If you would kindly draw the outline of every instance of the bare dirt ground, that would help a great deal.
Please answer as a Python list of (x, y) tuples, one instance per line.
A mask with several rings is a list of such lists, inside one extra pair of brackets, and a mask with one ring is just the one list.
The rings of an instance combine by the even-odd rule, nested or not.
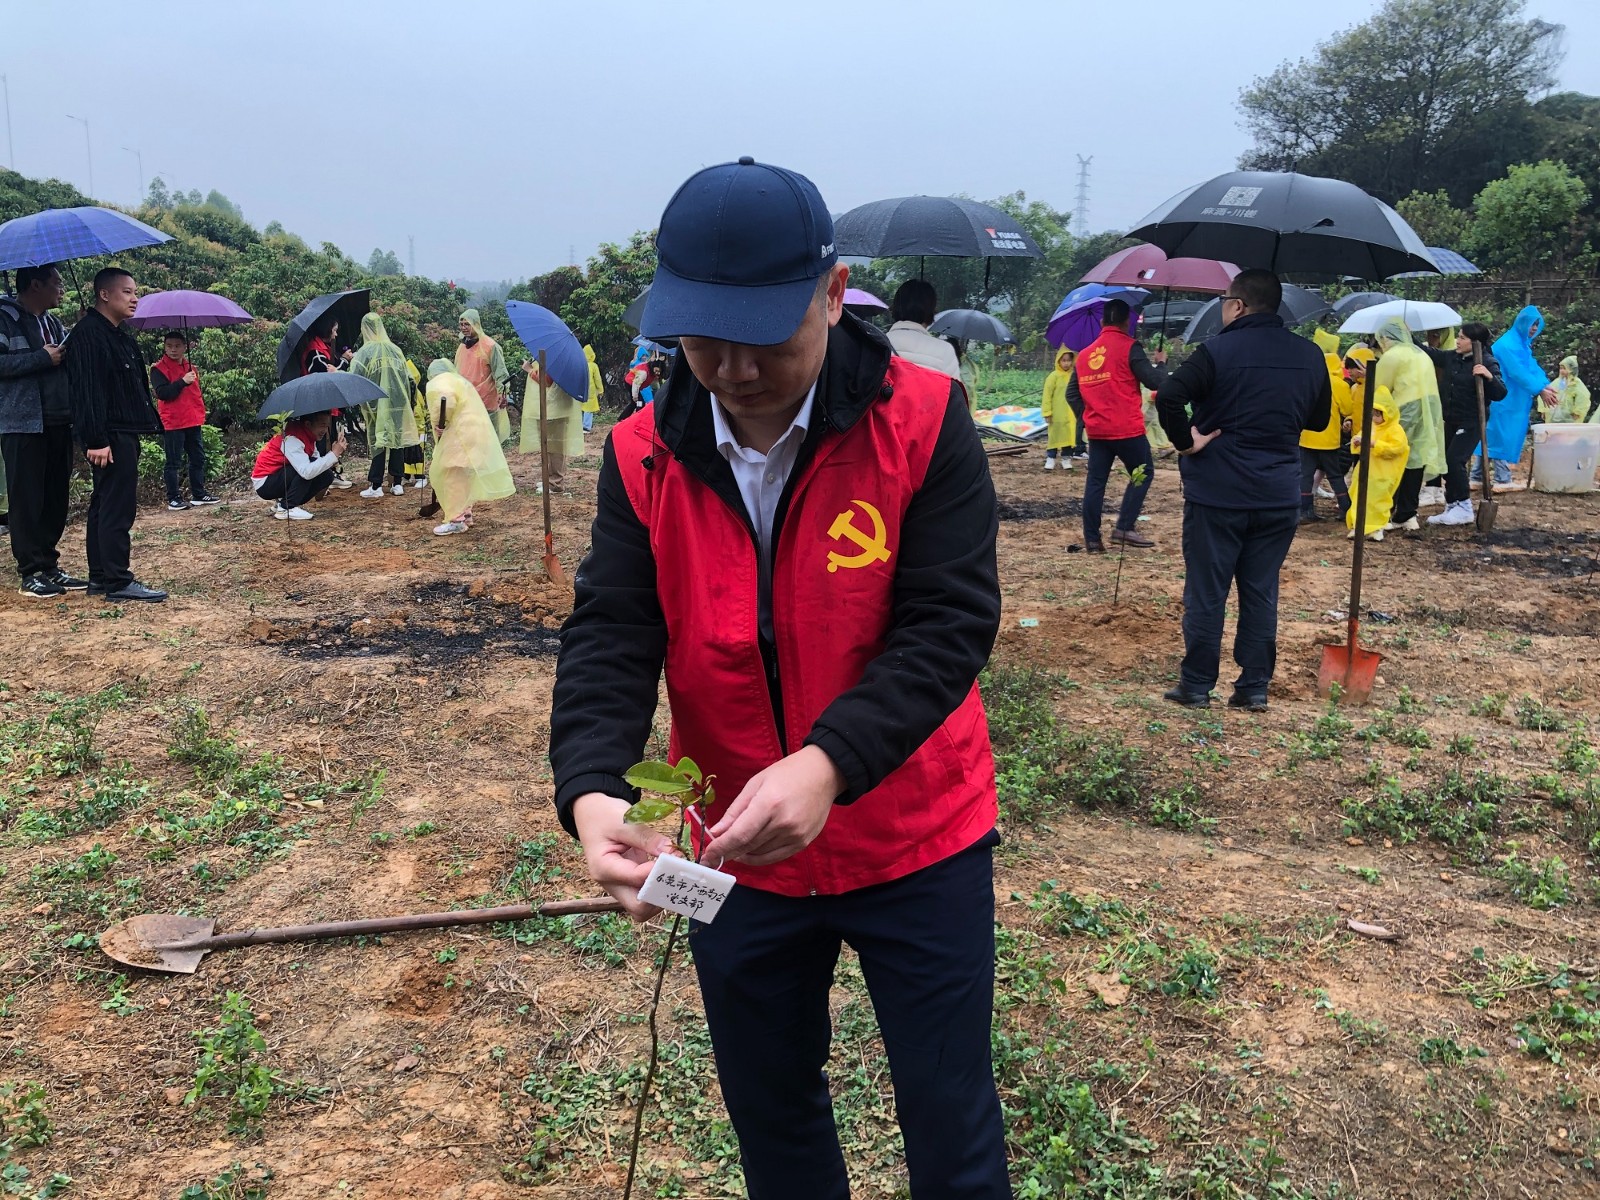
[[(1314, 694), (1321, 644), (1341, 638), (1350, 546), (1335, 523), (1302, 528), (1284, 574), (1279, 672), (1269, 713), (1187, 712), (1162, 703), (1181, 649), (1178, 474), (1163, 463), (1146, 507), (1158, 549), (1119, 560), (1074, 553), (1083, 471), (1043, 473), (1037, 453), (995, 461), (1005, 613), (990, 684), (1004, 801), (996, 1050), (1020, 1196), (1596, 1196), (1600, 938), (1596, 933), (1597, 764), (1587, 728), (1600, 718), (1600, 586), (1592, 582), (1600, 496), (1507, 495), (1495, 535), (1437, 529), (1372, 547), (1364, 608), (1384, 664), (1371, 708), (1332, 710)], [(1, 596), (0, 1075), (7, 1194), (101, 1197), (581, 1197), (619, 1195), (645, 1043), (642, 1019), (663, 931), (606, 917), (223, 952), (186, 978), (118, 969), (92, 940), (112, 920), (146, 910), (215, 915), (224, 930), (592, 893), (548, 803), (547, 724), (557, 631), (571, 596), (542, 578), (533, 460), (516, 462), (525, 495), (483, 508), (469, 536), (434, 538), (412, 500), (334, 494), (308, 524), (273, 523), (253, 499), (212, 510), (140, 513), (134, 566), (173, 599), (153, 607)], [(742, 1196), (688, 963), (678, 960), (666, 988), (661, 1093), (646, 1123), (642, 1196)], [(837, 1048), (830, 1074), (858, 1196), (906, 1195), (887, 1070), (858, 974), (847, 964), (835, 993)], [(570, 572), (586, 544), (596, 459), (587, 459), (557, 506), (556, 546)], [(259, 1037), (219, 1034), (228, 992), (242, 994)], [(1385, 942), (1349, 932), (1350, 918), (1403, 935)], [(75, 525), (64, 566), (81, 569)]]

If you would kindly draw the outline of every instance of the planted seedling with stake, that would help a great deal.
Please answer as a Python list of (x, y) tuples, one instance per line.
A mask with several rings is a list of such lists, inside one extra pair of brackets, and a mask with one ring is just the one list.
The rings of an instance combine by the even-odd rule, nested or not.
[[(1126, 548), (1126, 540), (1119, 540), (1119, 550), (1117, 574), (1114, 588), (1113, 609), (1117, 608), (1120, 591), (1120, 580)], [(1148, 471), (1143, 463), (1128, 472), (1130, 480), (1130, 487), (1142, 487), (1148, 478)]]
[[(651, 824), (665, 820), (676, 814), (679, 820), (673, 841), (682, 848), (686, 832), (690, 836), (686, 847), (696, 863), (708, 837), (703, 813), (715, 802), (714, 776), (705, 774), (693, 760), (686, 757), (673, 764), (661, 761), (641, 761), (624, 774), (625, 781), (645, 794), (624, 815), (628, 823)], [(650, 1047), (647, 1068), (636, 1108), (623, 1200), (631, 1200), (637, 1167), (645, 1110), (658, 1065), (659, 1049), (658, 1015), (659, 1003), (671, 957), (684, 917), (675, 912), (658, 966), (648, 1012)], [(702, 836), (697, 840), (690, 829), (691, 822)]]

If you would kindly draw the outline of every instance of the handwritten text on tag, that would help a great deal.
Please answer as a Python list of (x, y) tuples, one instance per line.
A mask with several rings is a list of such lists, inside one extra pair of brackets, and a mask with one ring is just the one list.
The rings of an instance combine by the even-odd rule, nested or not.
[(662, 908), (709, 924), (716, 916), (737, 881), (732, 875), (671, 855), (663, 855), (656, 860), (646, 881), (639, 893), (641, 899)]

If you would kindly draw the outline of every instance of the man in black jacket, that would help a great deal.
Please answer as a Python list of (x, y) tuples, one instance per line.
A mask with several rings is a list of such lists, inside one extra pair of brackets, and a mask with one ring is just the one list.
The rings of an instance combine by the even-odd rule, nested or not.
[(54, 264), (18, 270), (16, 297), (0, 298), (0, 448), (9, 487), (11, 545), (21, 579), (20, 593), (31, 598), (51, 599), (89, 587), (87, 583), (60, 570), (58, 545), (66, 524), (73, 458), (72, 419), (66, 372), (62, 369), (67, 335), (60, 321), (50, 312), (61, 303), (63, 292), (60, 274)]
[(647, 824), (628, 824), (627, 768), (644, 752), (665, 666), (675, 746), (718, 777), (703, 858), (738, 875), (714, 922), (692, 921), (690, 936), (724, 1099), (736, 1130), (750, 1200), (848, 1200), (849, 1186), (826, 1083), (829, 990), (842, 943), (856, 948), (886, 1038), (913, 1197), (1009, 1200), (1003, 1127), (990, 1061), (993, 973), (993, 761), (973, 684), (992, 647), (999, 621), (994, 492), (960, 384), (892, 356), (884, 336), (842, 310), (847, 268), (837, 264), (830, 214), (812, 183), (796, 173), (745, 159), (699, 171), (675, 195), (659, 223), (659, 265), (641, 326), (648, 337), (680, 337), (682, 365), (652, 406), (617, 426), (605, 446), (590, 551), (577, 572), (574, 612), (562, 631), (549, 741), (560, 821), (580, 837), (591, 874), (640, 919), (654, 913), (638, 892), (668, 840)]
[(1186, 648), (1178, 683), (1164, 698), (1188, 707), (1206, 708), (1219, 674), (1224, 612), (1228, 591), (1236, 581), (1240, 607), (1233, 655), (1241, 670), (1228, 705), (1263, 712), (1275, 665), (1279, 574), (1298, 525), (1300, 497), (1299, 439), (1303, 431), (1327, 427), (1333, 395), (1325, 359), (1319, 347), (1287, 330), (1278, 314), (1283, 288), (1273, 272), (1256, 269), (1240, 272), (1222, 301), (1223, 331), (1199, 347), (1157, 393), (1160, 424), (1178, 451), (1185, 492), (1183, 543), (1186, 570), (1183, 625)]
[(75, 325), (65, 358), (76, 432), (91, 465), (94, 486), (87, 515), (87, 548), (90, 594), (103, 594), (113, 601), (165, 601), (168, 593), (139, 584), (130, 569), (131, 529), (136, 513), (140, 436), (161, 431), (136, 341), (121, 325), (136, 312), (138, 301), (134, 276), (118, 267), (107, 267), (94, 277), (95, 306)]
[[(1462, 325), (1452, 350), (1424, 347), (1434, 362), (1440, 378), (1446, 447), (1447, 474), (1445, 492), (1446, 510), (1428, 518), (1428, 525), (1467, 525), (1476, 522), (1471, 498), (1469, 472), (1473, 452), (1481, 440), (1476, 380), (1482, 380), (1485, 405), (1500, 401), (1508, 392), (1498, 373), (1498, 365), (1490, 350), (1491, 334), (1485, 325), (1473, 322)], [(1473, 345), (1481, 351), (1482, 365), (1474, 364)]]

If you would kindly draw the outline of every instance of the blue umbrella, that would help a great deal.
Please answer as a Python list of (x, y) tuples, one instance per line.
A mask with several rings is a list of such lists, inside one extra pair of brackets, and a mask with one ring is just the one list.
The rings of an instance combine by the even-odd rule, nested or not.
[(384, 392), (376, 383), (362, 376), (338, 370), (301, 376), (279, 386), (270, 395), (257, 414), (259, 419), (281, 414), (297, 417), (339, 409), (352, 408), (384, 399)]
[[(1081, 285), (1067, 294), (1053, 315), (1047, 327), (1046, 340), (1053, 346), (1066, 346), (1075, 351), (1083, 350), (1099, 336), (1105, 303), (1112, 299), (1123, 299), (1135, 310), (1149, 299), (1151, 293), (1145, 289), (1122, 286), (1090, 283)], [(1138, 313), (1134, 312), (1130, 332), (1137, 327)]]
[(73, 259), (105, 255), (171, 241), (170, 236), (118, 211), (99, 207), (88, 206), (66, 209), (52, 209), (13, 219), (0, 226), (0, 270), (44, 265)]
[(541, 350), (546, 354), (546, 363), (551, 379), (572, 397), (581, 402), (587, 399), (589, 380), (588, 362), (581, 344), (566, 324), (554, 312), (533, 303), (513, 300), (505, 304), (507, 315), (517, 336), (535, 360)]
[[(1446, 276), (1466, 276), (1482, 274), (1481, 270), (1461, 254), (1448, 248), (1440, 247), (1427, 247), (1428, 253), (1439, 267), (1439, 274)], [(1392, 278), (1410, 278), (1427, 277), (1433, 273), (1417, 271), (1400, 273)]]

